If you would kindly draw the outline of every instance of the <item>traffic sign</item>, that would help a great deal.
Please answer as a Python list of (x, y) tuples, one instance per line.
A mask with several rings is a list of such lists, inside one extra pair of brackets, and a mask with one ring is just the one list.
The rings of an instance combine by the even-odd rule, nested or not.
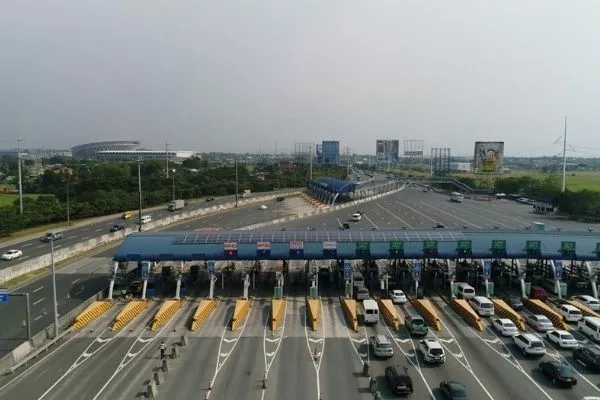
[(224, 243), (224, 249), (225, 251), (232, 250), (237, 250), (237, 243), (235, 242), (228, 242)]
[(210, 275), (211, 273), (211, 275), (215, 273), (215, 261), (207, 261), (207, 268)]
[(421, 262), (416, 260), (414, 261), (413, 262), (413, 279), (416, 281), (420, 280), (421, 276)]
[(327, 242), (323, 242), (323, 249), (326, 250), (336, 250), (337, 248), (337, 243), (334, 241), (325, 241)]
[(299, 249), (303, 249), (303, 241), (295, 240), (291, 241), (290, 242), (290, 249), (294, 249), (295, 250)]
[(563, 269), (563, 262), (560, 260), (556, 260), (554, 261), (555, 273), (555, 279), (561, 280), (562, 279)]
[(8, 303), (8, 289), (0, 289), (0, 303)]
[(256, 243), (257, 247), (257, 250), (270, 250), (271, 248), (271, 243), (269, 242), (258, 242)]
[(141, 262), (141, 277), (143, 278), (147, 278), (150, 274), (150, 262), (146, 261), (142, 261), (144, 262)]
[(483, 275), (485, 279), (490, 279), (491, 277), (491, 272), (492, 268), (491, 261), (489, 260), (484, 260), (483, 263)]
[(344, 274), (344, 280), (350, 280), (352, 275), (352, 266), (350, 261), (349, 260), (345, 260), (344, 263), (344, 270), (343, 268)]

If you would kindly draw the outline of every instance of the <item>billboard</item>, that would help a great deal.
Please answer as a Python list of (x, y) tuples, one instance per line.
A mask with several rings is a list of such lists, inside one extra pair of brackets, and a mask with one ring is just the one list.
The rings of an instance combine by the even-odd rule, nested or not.
[(474, 161), (473, 167), (475, 172), (480, 173), (502, 173), (503, 168), (504, 148), (504, 142), (475, 142)]
[(399, 140), (376, 140), (376, 158), (378, 162), (391, 162), (395, 163), (398, 162), (399, 154)]

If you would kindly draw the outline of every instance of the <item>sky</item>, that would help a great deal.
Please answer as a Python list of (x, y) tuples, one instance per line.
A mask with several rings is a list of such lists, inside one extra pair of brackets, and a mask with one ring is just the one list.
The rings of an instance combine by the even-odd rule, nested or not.
[(525, 1), (439, 0), (197, 0), (157, 1), (4, 0), (0, 9), (0, 148), (16, 147), (17, 136), (22, 138), (26, 147), (69, 148), (77, 144), (105, 140), (141, 140), (145, 148), (164, 148), (166, 140), (174, 150), (256, 152), (293, 151), (294, 143), (339, 140), (343, 149), (362, 154), (374, 154), (376, 139), (399, 139), (402, 153), (404, 140), (423, 140), (426, 154), (433, 147), (450, 148), (453, 155), (472, 155), (475, 141), (505, 141), (505, 156), (532, 156), (561, 154), (564, 117), (568, 116), (568, 153), (575, 156), (600, 156), (600, 2), (596, 0), (531, 0)]

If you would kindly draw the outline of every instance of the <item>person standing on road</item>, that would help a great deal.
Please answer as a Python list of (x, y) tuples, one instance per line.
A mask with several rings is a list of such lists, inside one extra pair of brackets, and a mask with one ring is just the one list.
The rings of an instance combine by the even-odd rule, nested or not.
[(161, 360), (165, 358), (165, 355), (166, 345), (164, 341), (164, 339), (159, 346), (160, 354), (160, 358)]

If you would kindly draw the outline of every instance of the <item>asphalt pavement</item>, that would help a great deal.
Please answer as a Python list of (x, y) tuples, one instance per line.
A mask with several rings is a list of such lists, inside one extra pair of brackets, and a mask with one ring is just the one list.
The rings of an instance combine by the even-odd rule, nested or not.
[[(365, 326), (361, 323), (357, 332), (347, 329), (336, 290), (324, 286), (320, 290), (322, 311), (317, 330), (313, 332), (306, 324), (304, 299), (308, 291), (303, 286), (285, 287), (286, 304), (285, 323), (276, 333), (268, 328), (268, 305), (273, 288), (264, 282), (249, 292), (255, 298), (249, 316), (240, 330), (233, 332), (227, 327), (236, 299), (242, 294), (241, 283), (223, 291), (217, 282), (217, 295), (222, 297), (216, 310), (195, 333), (188, 332), (187, 327), (195, 306), (189, 301), (163, 330), (154, 335), (143, 330), (158, 306), (149, 309), (119, 336), (110, 340), (102, 332), (123, 305), (115, 306), (111, 312), (80, 333), (69, 336), (69, 343), (19, 377), (0, 377), (0, 398), (39, 398), (47, 390), (46, 399), (126, 399), (140, 397), (146, 388), (146, 384), (158, 366), (158, 343), (163, 339), (171, 348), (186, 331), (190, 338), (188, 345), (180, 348), (181, 357), (170, 361), (166, 382), (158, 387), (158, 398), (200, 398), (221, 399), (303, 399), (318, 400), (321, 393), (324, 400), (372, 399), (368, 379), (362, 376), (363, 361), (369, 362), (383, 399), (392, 399), (383, 374), (387, 365), (405, 365), (415, 387), (414, 399), (442, 398), (437, 387), (442, 380), (456, 380), (466, 385), (470, 398), (495, 400), (574, 399), (600, 395), (595, 376), (574, 363), (568, 351), (556, 349), (547, 342), (548, 358), (569, 362), (578, 373), (579, 384), (572, 389), (558, 389), (537, 371), (538, 359), (523, 358), (507, 338), (498, 337), (485, 319), (486, 330), (478, 332), (468, 326), (438, 296), (430, 299), (437, 305), (442, 331), (431, 333), (444, 347), (448, 361), (440, 366), (427, 366), (416, 350), (419, 339), (410, 337), (403, 326), (397, 333), (382, 320), (375, 326)], [(518, 204), (504, 201), (483, 202), (468, 200), (460, 204), (450, 203), (445, 195), (409, 190), (361, 205), (364, 216), (360, 222), (352, 224), (352, 230), (401, 226), (428, 228), (439, 220), (450, 227), (468, 226), (472, 229), (497, 226), (518, 227), (541, 219)], [(338, 212), (279, 225), (288, 228), (335, 228), (355, 211), (346, 209)], [(254, 219), (268, 215), (254, 210), (238, 210), (217, 221), (203, 219), (189, 223), (188, 229), (199, 229), (216, 224), (226, 227), (238, 223), (251, 224)], [(387, 360), (376, 359), (368, 347), (368, 337), (379, 332), (393, 338), (395, 356)], [(550, 228), (563, 226), (567, 229), (586, 229), (587, 225), (549, 219), (545, 224)], [(87, 346), (108, 344), (78, 364)], [(396, 307), (401, 318), (413, 309), (408, 305)], [(267, 372), (266, 389), (262, 389), (262, 378)], [(579, 341), (585, 344), (585, 338), (574, 332)]]

